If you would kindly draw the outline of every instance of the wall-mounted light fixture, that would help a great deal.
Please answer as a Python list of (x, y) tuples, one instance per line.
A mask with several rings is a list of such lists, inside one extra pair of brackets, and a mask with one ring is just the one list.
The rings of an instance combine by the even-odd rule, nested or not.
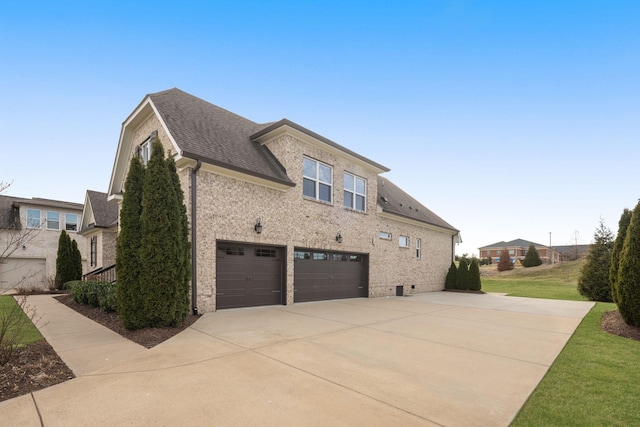
[(263, 227), (259, 218), (256, 221), (254, 228), (257, 234), (261, 234)]
[(342, 243), (343, 239), (343, 238), (340, 232), (338, 232), (336, 236), (336, 240), (338, 243)]

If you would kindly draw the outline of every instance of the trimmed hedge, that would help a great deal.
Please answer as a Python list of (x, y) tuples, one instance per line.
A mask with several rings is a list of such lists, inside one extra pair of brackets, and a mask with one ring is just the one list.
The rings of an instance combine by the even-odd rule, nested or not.
[(106, 312), (117, 311), (117, 287), (115, 283), (106, 282), (90, 281), (84, 282), (74, 281), (67, 283), (71, 283), (71, 294), (74, 301), (78, 303), (100, 308)]

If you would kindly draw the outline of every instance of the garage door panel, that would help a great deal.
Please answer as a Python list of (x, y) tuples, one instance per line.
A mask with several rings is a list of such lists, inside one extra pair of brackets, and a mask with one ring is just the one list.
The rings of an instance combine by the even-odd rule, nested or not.
[(16, 258), (9, 258), (3, 260), (0, 264), (0, 291), (4, 291), (18, 287), (31, 288), (29, 287), (46, 288), (46, 259)]
[(283, 265), (282, 249), (245, 244), (229, 243), (218, 243), (216, 266), (217, 270), (216, 279), (216, 305), (218, 309), (268, 305), (280, 304), (282, 300), (282, 292), (281, 288)]

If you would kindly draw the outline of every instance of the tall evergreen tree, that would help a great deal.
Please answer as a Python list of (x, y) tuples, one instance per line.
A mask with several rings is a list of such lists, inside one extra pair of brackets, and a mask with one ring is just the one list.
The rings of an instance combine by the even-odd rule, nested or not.
[(145, 170), (139, 158), (135, 157), (130, 160), (129, 171), (125, 183), (125, 191), (123, 197), (120, 214), (120, 230), (117, 241), (116, 265), (117, 285), (118, 313), (127, 329), (138, 329), (144, 327), (143, 308), (143, 302), (140, 292), (140, 272), (142, 268), (142, 263), (140, 259), (140, 249), (142, 238), (142, 226), (141, 222), (142, 208), (142, 194), (144, 182)]
[(445, 289), (456, 289), (457, 285), (457, 268), (454, 262), (452, 262), (448, 271), (445, 281)]
[(640, 203), (634, 208), (624, 241), (618, 269), (617, 288), (618, 307), (621, 315), (627, 324), (638, 327), (640, 327), (640, 257), (637, 255), (640, 254)]
[(481, 279), (478, 258), (473, 257), (469, 268), (470, 284), (469, 289), (476, 291), (481, 291)]
[(611, 296), (613, 301), (617, 304), (619, 303), (618, 296), (618, 289), (617, 282), (620, 257), (629, 224), (631, 220), (632, 211), (626, 208), (625, 208), (619, 221), (618, 231), (611, 254), (611, 264), (609, 274), (609, 278), (611, 289)]
[(611, 290), (609, 276), (611, 261), (611, 254), (614, 243), (614, 239), (611, 230), (606, 227), (602, 218), (598, 227), (594, 233), (594, 243), (590, 248), (585, 264), (582, 267), (578, 283), (578, 289), (581, 295), (595, 301), (611, 302)]
[(154, 140), (152, 147), (152, 152), (145, 174), (142, 203), (143, 209), (141, 218), (142, 226), (142, 239), (140, 253), (142, 264), (140, 279), (140, 294), (143, 302), (144, 322), (145, 326), (153, 327), (176, 326), (180, 321), (176, 314), (181, 311), (178, 302), (180, 295), (180, 283), (184, 280), (183, 263), (184, 244), (181, 239), (182, 235), (180, 216), (176, 211), (177, 198), (172, 179), (164, 157), (164, 150), (160, 141)]
[(501, 251), (500, 258), (500, 259), (497, 266), (497, 270), (500, 271), (504, 271), (513, 270), (514, 268), (514, 264), (511, 260), (511, 258), (509, 252), (507, 248), (505, 248)]
[(75, 239), (71, 241), (71, 262), (73, 269), (73, 280), (82, 280), (82, 256), (78, 248), (76, 240)]
[(460, 261), (457, 273), (456, 288), (462, 290), (469, 290), (471, 282), (468, 265), (466, 259), (462, 258)]
[(174, 220), (180, 229), (180, 238), (182, 245), (182, 249), (179, 261), (179, 272), (178, 295), (176, 309), (176, 322), (181, 323), (189, 312), (189, 281), (191, 278), (191, 245), (189, 239), (189, 225), (187, 215), (186, 207), (184, 203), (184, 195), (177, 172), (175, 162), (172, 156), (168, 156), (166, 162), (172, 181), (174, 192), (176, 196), (175, 201), (176, 206), (172, 210), (179, 217)]
[(532, 267), (541, 265), (542, 261), (537, 250), (533, 244), (531, 244), (528, 249), (522, 264), (525, 267)]
[(74, 280), (74, 271), (72, 255), (72, 246), (70, 237), (63, 229), (59, 236), (56, 264), (56, 272), (55, 281), (58, 288), (61, 288), (63, 284), (71, 280)]

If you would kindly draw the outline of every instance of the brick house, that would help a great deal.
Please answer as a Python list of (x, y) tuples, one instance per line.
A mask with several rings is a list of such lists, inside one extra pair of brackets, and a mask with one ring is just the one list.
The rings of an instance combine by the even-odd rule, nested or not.
[(515, 263), (523, 260), (531, 244), (533, 244), (537, 251), (543, 263), (549, 263), (551, 258), (551, 263), (557, 263), (565, 260), (562, 253), (554, 247), (550, 248), (547, 246), (521, 239), (516, 239), (508, 242), (503, 241), (479, 248), (480, 258), (491, 258), (493, 263), (497, 263), (499, 260), (503, 249), (507, 249), (512, 260)]
[(287, 119), (265, 124), (258, 124), (177, 89), (171, 89), (146, 96), (123, 123), (108, 192), (109, 200), (121, 201), (130, 158), (136, 154), (145, 162), (149, 158), (151, 141), (157, 137), (176, 162), (190, 222), (193, 259), (191, 288), (193, 312), (208, 312), (216, 309), (355, 297), (372, 297), (442, 290), (459, 231), (381, 175), (389, 169)]
[(104, 280), (111, 281), (115, 280), (115, 269), (118, 223), (118, 203), (107, 201), (107, 194), (87, 189), (79, 234), (85, 237), (87, 246), (83, 253), (88, 255), (88, 272), (85, 274), (95, 280)]
[[(85, 245), (85, 238), (77, 232), (83, 208), (82, 204), (38, 198), (29, 199), (0, 195), (0, 253), (4, 254), (0, 267), (0, 293), (18, 287), (29, 287), (47, 288), (48, 280), (55, 278), (58, 241), (62, 230), (66, 230), (72, 240), (76, 240), (83, 257), (83, 271), (86, 271), (86, 260), (82, 249)], [(7, 252), (2, 251), (13, 246), (15, 250)], [(25, 236), (21, 240), (16, 241), (17, 236)]]

